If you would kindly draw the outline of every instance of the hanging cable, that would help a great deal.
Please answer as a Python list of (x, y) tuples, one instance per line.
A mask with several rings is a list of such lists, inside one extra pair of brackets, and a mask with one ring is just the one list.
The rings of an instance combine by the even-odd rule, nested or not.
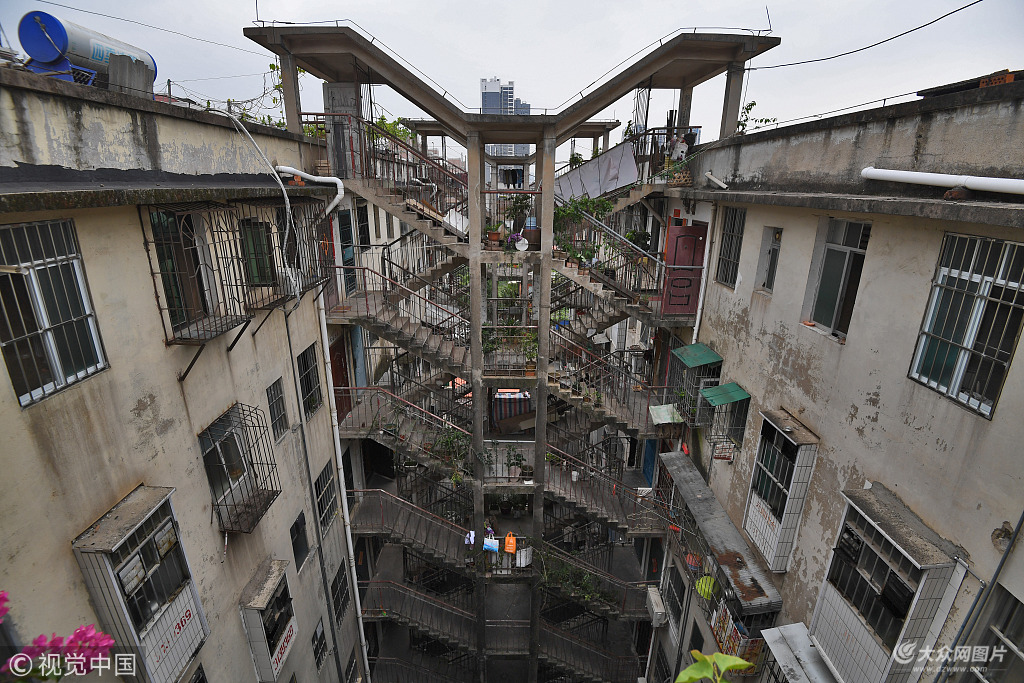
[(984, 0), (974, 0), (973, 2), (951, 11), (926, 23), (885, 39), (863, 47), (834, 55), (829, 57), (819, 58), (788, 63), (758, 67), (748, 67), (748, 70), (759, 70), (779, 68), (812, 63), (822, 62), (857, 53), (873, 48), (909, 34), (934, 24), (943, 19), (980, 3)]

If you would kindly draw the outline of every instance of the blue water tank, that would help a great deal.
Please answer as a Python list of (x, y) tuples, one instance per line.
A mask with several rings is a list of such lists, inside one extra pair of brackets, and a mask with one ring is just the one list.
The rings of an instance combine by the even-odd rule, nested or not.
[(18, 33), (21, 44), (26, 53), (35, 61), (54, 66), (55, 71), (66, 60), (76, 66), (102, 73), (108, 73), (110, 54), (123, 54), (144, 62), (153, 69), (155, 81), (157, 67), (154, 58), (147, 51), (41, 11), (33, 11), (24, 15), (19, 23)]

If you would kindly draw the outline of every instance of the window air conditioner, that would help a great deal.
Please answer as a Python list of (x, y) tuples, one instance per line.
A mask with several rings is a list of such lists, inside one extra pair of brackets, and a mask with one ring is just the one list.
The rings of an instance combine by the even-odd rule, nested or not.
[(652, 622), (652, 626), (656, 628), (665, 624), (667, 620), (667, 614), (664, 602), (657, 587), (655, 586), (648, 586), (647, 602), (647, 606)]

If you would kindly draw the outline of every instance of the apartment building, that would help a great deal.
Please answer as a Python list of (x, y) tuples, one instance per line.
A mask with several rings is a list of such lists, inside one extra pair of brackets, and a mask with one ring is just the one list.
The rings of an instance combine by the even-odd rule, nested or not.
[[(0, 259), (0, 345), (4, 358), (0, 395), (5, 490), (0, 508), (0, 583), (11, 599), (2, 629), (4, 646), (25, 646), (39, 633), (69, 635), (78, 625), (91, 624), (115, 637), (117, 652), (136, 655), (134, 681), (355, 681), (364, 675), (352, 569), (345, 530), (330, 378), (325, 373), (321, 289), (332, 273), (324, 254), (335, 225), (324, 215), (336, 188), (288, 186), (288, 200), (249, 140), (225, 117), (4, 67), (0, 72)], [(247, 123), (256, 144), (276, 163), (312, 170), (300, 135)]]

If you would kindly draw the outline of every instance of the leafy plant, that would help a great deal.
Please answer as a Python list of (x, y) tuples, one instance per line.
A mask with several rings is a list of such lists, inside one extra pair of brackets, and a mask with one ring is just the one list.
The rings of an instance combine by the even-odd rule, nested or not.
[(512, 193), (507, 195), (502, 195), (503, 198), (507, 198), (504, 210), (504, 216), (507, 221), (511, 221), (517, 231), (524, 228), (526, 218), (532, 208), (532, 201), (530, 195), (523, 193)]
[(537, 330), (531, 330), (526, 333), (523, 342), (523, 349), (527, 362), (535, 362), (537, 359), (539, 348), (539, 342)]
[(506, 466), (510, 468), (517, 467), (521, 469), (525, 461), (525, 459), (518, 447), (518, 445), (513, 442), (508, 442), (506, 445)]
[(374, 122), (376, 126), (384, 131), (391, 136), (406, 142), (411, 141), (415, 135), (413, 131), (407, 128), (397, 120), (389, 121), (383, 114)]
[(723, 676), (728, 671), (745, 669), (754, 665), (741, 658), (717, 652), (707, 656), (696, 650), (692, 650), (691, 655), (696, 661), (680, 673), (674, 683), (696, 683), (705, 679), (709, 679), (716, 683), (720, 683), (724, 680)]
[(766, 125), (777, 122), (777, 118), (757, 118), (751, 117), (751, 111), (756, 105), (756, 101), (749, 101), (741, 110), (737, 124), (736, 133), (743, 134), (749, 125), (760, 126)]
[(634, 245), (644, 251), (648, 251), (651, 240), (651, 234), (644, 230), (631, 230), (625, 233), (625, 237)]
[(576, 168), (584, 163), (584, 159), (581, 153), (575, 152), (571, 152), (569, 159), (569, 164), (570, 168)]

